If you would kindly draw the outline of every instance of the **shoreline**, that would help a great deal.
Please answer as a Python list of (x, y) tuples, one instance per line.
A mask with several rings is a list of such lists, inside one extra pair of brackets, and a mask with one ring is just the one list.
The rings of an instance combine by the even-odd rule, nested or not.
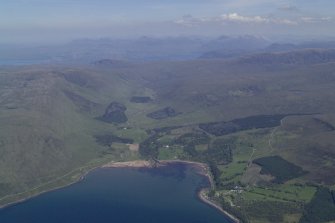
[(134, 169), (143, 168), (152, 168), (164, 166), (172, 164), (176, 164), (179, 163), (184, 164), (193, 165), (193, 167), (201, 167), (197, 170), (200, 170), (199, 173), (208, 177), (210, 182), (211, 186), (213, 186), (213, 182), (210, 176), (209, 171), (209, 166), (208, 168), (207, 164), (193, 161), (175, 160), (159, 160), (154, 164), (148, 161), (142, 160), (133, 160), (135, 161), (117, 162), (110, 162), (101, 166), (101, 168), (136, 168)]
[[(117, 162), (111, 161), (105, 164), (98, 166), (92, 168), (86, 171), (76, 180), (67, 184), (48, 189), (12, 202), (2, 205), (0, 205), (0, 209), (6, 208), (21, 203), (38, 196), (45, 193), (61, 189), (70, 186), (83, 180), (87, 174), (91, 173), (90, 172), (100, 168), (132, 168), (136, 169), (145, 168), (152, 168), (164, 166), (172, 164), (180, 163), (185, 164), (192, 165), (192, 167), (197, 168), (197, 173), (205, 177), (209, 180), (210, 188), (205, 188), (201, 188), (197, 193), (197, 197), (204, 203), (214, 208), (215, 208), (221, 212), (231, 220), (236, 223), (240, 223), (240, 220), (231, 214), (226, 211), (219, 205), (210, 199), (208, 197), (206, 194), (211, 187), (214, 188), (214, 183), (207, 164), (193, 161), (175, 160), (159, 160), (156, 164), (152, 164), (151, 162), (143, 160), (135, 160), (133, 161)], [(29, 193), (29, 190), (21, 193)], [(18, 196), (21, 194), (17, 194), (14, 196)]]
[(181, 163), (185, 164), (192, 165), (197, 168), (197, 173), (204, 176), (209, 180), (210, 188), (204, 188), (201, 188), (197, 193), (197, 197), (204, 203), (216, 209), (221, 212), (226, 216), (232, 221), (235, 223), (240, 223), (240, 220), (236, 217), (223, 209), (220, 205), (213, 201), (206, 195), (209, 190), (211, 188), (214, 188), (214, 183), (207, 164), (193, 161), (175, 160), (159, 160), (158, 165), (154, 166), (149, 161), (139, 160), (134, 160), (136, 161), (120, 162), (111, 162), (106, 164), (101, 167), (104, 168), (132, 168), (136, 169), (143, 168), (151, 168), (169, 165), (170, 164)]
[[(72, 185), (78, 183), (84, 179), (86, 175), (95, 170), (99, 168), (101, 168), (101, 166), (96, 166), (86, 171), (78, 177), (79, 178), (66, 184), (60, 185), (61, 186), (52, 187), (49, 189), (43, 190), (34, 194), (27, 196), (11, 202), (0, 205), (0, 210), (12, 206), (22, 203), (28, 200), (43, 194), (46, 193), (58, 190)], [(16, 194), (8, 195), (2, 198), (3, 199), (7, 197), (20, 196), (21, 194), (28, 193), (34, 190), (39, 187), (36, 187), (36, 188)], [(40, 187), (44, 186), (43, 184), (42, 186), (38, 186)]]
[(205, 203), (210, 206), (217, 209), (218, 210), (223, 213), (231, 220), (236, 223), (240, 223), (240, 220), (233, 215), (226, 211), (218, 204), (217, 204), (209, 198), (206, 194), (208, 192), (208, 188), (202, 188), (198, 193), (198, 198), (204, 203)]

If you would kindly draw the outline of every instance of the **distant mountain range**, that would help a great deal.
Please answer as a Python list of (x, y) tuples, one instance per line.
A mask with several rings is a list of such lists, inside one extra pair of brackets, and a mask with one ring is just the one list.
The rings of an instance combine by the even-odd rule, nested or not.
[(258, 51), (270, 45), (271, 41), (263, 37), (259, 37), (248, 35), (243, 36), (232, 37), (226, 36), (222, 36), (205, 44), (203, 48), (205, 52), (199, 57), (204, 59), (219, 58), (226, 58), (238, 56), (248, 53)]
[(319, 42), (316, 41), (312, 42), (307, 42), (299, 44), (283, 43), (274, 43), (265, 48), (264, 51), (275, 52), (285, 51), (301, 49), (317, 48), (322, 49), (335, 49), (335, 41), (329, 41)]
[(135, 39), (113, 39), (109, 38), (99, 39), (88, 39), (76, 40), (66, 44), (54, 46), (25, 47), (19, 46), (0, 46), (0, 61), (6, 61), (0, 64), (10, 63), (17, 61), (22, 64), (33, 63), (90, 63), (101, 60), (106, 59), (115, 61), (119, 60), (126, 61), (164, 61), (199, 59), (234, 58), (245, 55), (259, 53), (280, 52), (292, 50), (310, 49), (311, 48), (326, 49), (335, 48), (335, 41), (320, 41), (306, 42), (298, 44), (286, 43), (277, 43), (263, 37), (248, 35), (240, 36), (221, 36), (217, 38), (191, 37), (167, 37), (161, 38), (147, 37), (143, 37)]
[(313, 64), (322, 63), (335, 62), (335, 49), (304, 49), (298, 50), (283, 52), (267, 53), (261, 53), (243, 57), (238, 59), (238, 63), (255, 64), (263, 64), (261, 65), (268, 64), (268, 65), (275, 64)]
[(205, 59), (229, 58), (236, 57), (248, 54), (261, 53), (266, 53), (281, 52), (297, 50), (310, 49), (335, 49), (335, 41), (324, 41), (318, 42), (318, 41), (299, 43), (301, 44), (285, 43), (272, 43), (268, 40), (264, 38), (259, 38), (251, 36), (241, 36), (243, 37), (233, 38), (234, 39), (228, 38), (222, 40), (224, 41), (213, 41), (217, 43), (216, 47), (200, 56), (200, 58)]

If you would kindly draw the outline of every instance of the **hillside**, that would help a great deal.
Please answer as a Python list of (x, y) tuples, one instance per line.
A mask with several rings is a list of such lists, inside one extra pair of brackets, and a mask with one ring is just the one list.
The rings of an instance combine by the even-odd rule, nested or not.
[[(1, 141), (1, 159), (0, 164), (1, 174), (1, 196), (6, 198), (1, 200), (2, 205), (7, 202), (6, 195), (24, 191), (52, 182), (45, 187), (51, 187), (73, 181), (80, 172), (86, 171), (84, 167), (95, 166), (94, 162), (102, 162), (108, 154), (108, 159), (119, 158), (118, 152), (109, 154), (108, 149), (96, 143), (94, 136), (108, 132), (116, 128), (96, 118), (103, 114), (108, 104), (115, 100), (125, 100), (127, 93), (124, 89), (132, 90), (138, 88), (126, 82), (117, 76), (109, 76), (102, 72), (98, 73), (92, 70), (69, 68), (24, 67), (24, 68), (2, 71), (0, 75), (1, 81), (1, 111), (0, 115), (1, 123), (0, 137)], [(39, 189), (44, 190), (44, 186)]]

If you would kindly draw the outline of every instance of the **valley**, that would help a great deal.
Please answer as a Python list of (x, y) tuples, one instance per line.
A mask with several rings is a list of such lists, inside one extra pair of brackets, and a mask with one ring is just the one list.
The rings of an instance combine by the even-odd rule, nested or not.
[[(94, 63), (83, 65), (29, 65), (0, 68), (0, 205), (4, 206), (44, 192), (76, 182), (88, 171), (112, 161), (117, 162), (137, 160), (185, 160), (207, 163), (216, 187), (208, 192), (210, 199), (244, 222), (312, 222), (308, 219), (320, 219), (320, 210), (316, 208), (313, 216), (309, 216), (309, 210), (318, 204), (331, 213), (335, 208), (334, 200), (335, 179), (333, 175), (335, 168), (335, 100), (334, 96), (335, 58), (331, 50), (299, 50), (280, 54), (268, 54), (264, 63), (264, 54), (232, 59), (199, 59), (184, 61), (168, 61), (132, 63)], [(335, 221), (330, 214), (325, 221)]]

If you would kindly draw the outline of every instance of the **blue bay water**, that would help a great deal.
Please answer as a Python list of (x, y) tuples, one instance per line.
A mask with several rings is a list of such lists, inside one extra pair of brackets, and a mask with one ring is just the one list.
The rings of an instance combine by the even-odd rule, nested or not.
[(194, 169), (184, 164), (175, 164), (152, 169), (137, 169), (117, 168), (97, 169), (86, 176), (82, 181), (67, 187), (61, 189), (46, 193), (18, 204), (0, 210), (0, 223), (135, 223), (226, 223), (231, 221), (219, 211), (201, 202), (197, 196), (197, 192), (201, 187), (208, 186), (208, 180), (203, 176), (198, 175)]

